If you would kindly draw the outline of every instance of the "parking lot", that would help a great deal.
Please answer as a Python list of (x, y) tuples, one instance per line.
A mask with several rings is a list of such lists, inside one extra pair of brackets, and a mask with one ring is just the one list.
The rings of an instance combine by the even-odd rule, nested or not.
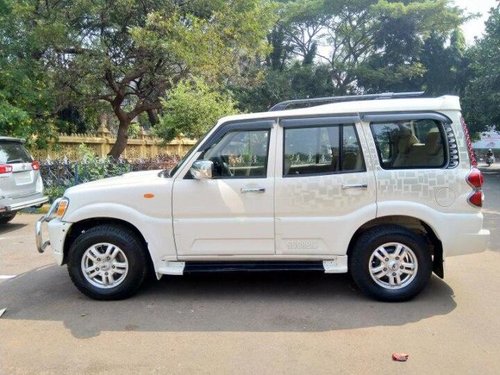
[[(0, 229), (0, 309), (7, 308), (0, 320), (0, 374), (58, 374), (79, 373), (102, 374), (128, 373), (289, 374), (322, 373), (444, 373), (500, 374), (500, 277), (500, 167), (485, 169), (485, 225), (492, 233), (489, 250), (483, 253), (447, 259), (445, 281), (433, 276), (428, 288), (412, 302), (392, 304), (375, 302), (366, 298), (356, 289), (348, 276), (310, 273), (196, 275), (187, 277), (165, 277), (159, 282), (150, 282), (132, 299), (115, 302), (96, 302), (80, 294), (72, 284), (65, 269), (55, 265), (50, 252), (41, 255), (36, 252), (33, 230), (37, 215), (22, 214)], [(407, 352), (410, 358), (406, 363), (392, 362), (392, 352)]]

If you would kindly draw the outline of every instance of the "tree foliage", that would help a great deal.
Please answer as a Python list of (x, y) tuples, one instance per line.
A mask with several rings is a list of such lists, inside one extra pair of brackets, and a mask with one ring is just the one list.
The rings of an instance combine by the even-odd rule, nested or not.
[(331, 96), (335, 91), (334, 85), (331, 79), (330, 69), (325, 65), (302, 64), (296, 61), (293, 65), (284, 67), (282, 71), (278, 71), (271, 69), (266, 70), (261, 83), (246, 87), (234, 87), (233, 89), (240, 109), (247, 112), (265, 111), (278, 102), (286, 100), (313, 97)]
[(119, 122), (117, 141), (111, 151), (112, 157), (118, 157), (126, 146), (128, 129), (132, 120), (147, 111), (153, 121), (161, 107), (160, 99), (164, 93), (190, 74), (202, 75), (208, 82), (219, 84), (240, 77), (241, 67), (266, 49), (265, 36), (273, 19), (272, 5), (264, 0), (236, 0), (229, 2), (221, 0), (196, 0), (183, 2), (175, 0), (70, 0), (64, 1), (6, 0), (14, 10), (22, 40), (34, 42), (29, 56), (24, 57), (26, 61), (35, 61), (56, 81), (54, 93), (59, 101), (69, 104), (78, 103), (81, 107), (93, 106), (100, 101), (107, 102)]
[(463, 98), (464, 113), (466, 114), (466, 119), (472, 131), (478, 132), (486, 129), (486, 127), (491, 125), (500, 126), (500, 68), (499, 64), (500, 58), (500, 6), (491, 10), (489, 19), (486, 23), (486, 32), (484, 38), (478, 42), (476, 46), (469, 51), (469, 57), (471, 61), (470, 69), (468, 77), (469, 81), (465, 89), (465, 94)]
[[(259, 88), (251, 87), (238, 91), (238, 99), (243, 103), (242, 107), (263, 110), (276, 101), (292, 98), (391, 91), (406, 91), (425, 90), (431, 94), (457, 93), (464, 88), (461, 82), (463, 78), (465, 45), (459, 27), (464, 20), (463, 12), (447, 0), (432, 1), (428, 0), (400, 1), (376, 0), (294, 0), (281, 2), (280, 19), (268, 36), (273, 49), (266, 60), (264, 79)], [(309, 84), (296, 86), (306, 74), (310, 78)], [(260, 106), (256, 98), (256, 93), (260, 99)]]
[(54, 135), (55, 125), (54, 112), (57, 111), (57, 104), (52, 95), (52, 82), (41, 64), (33, 63), (31, 55), (38, 41), (27, 38), (19, 38), (20, 30), (20, 24), (18, 14), (23, 8), (23, 3), (0, 1), (0, 135), (7, 135), (24, 138), (31, 144), (38, 146), (44, 146), (48, 137)]
[(216, 124), (219, 119), (224, 116), (236, 113), (235, 103), (229, 94), (219, 92), (200, 78), (189, 78), (179, 82), (176, 86), (167, 91), (166, 97), (161, 99), (164, 114), (160, 118), (160, 122), (155, 128), (155, 133), (165, 141), (169, 141), (181, 135), (195, 139), (200, 137)]
[[(435, 65), (426, 66), (426, 63), (437, 63), (428, 59), (432, 42), (439, 44), (438, 49), (443, 48), (453, 37), (456, 42), (460, 33), (458, 29), (463, 20), (462, 12), (456, 8), (450, 7), (448, 0), (424, 0), (408, 2), (398, 2), (381, 0), (371, 8), (375, 17), (373, 36), (373, 42), (369, 56), (361, 63), (358, 72), (358, 85), (362, 86), (367, 92), (393, 91), (410, 91), (426, 89), (422, 79), (430, 69), (434, 69)], [(452, 67), (445, 61), (438, 61), (449, 69)], [(454, 51), (451, 47), (448, 52)]]
[[(236, 108), (245, 111), (265, 110), (278, 101), (297, 98), (379, 92), (425, 90), (429, 95), (458, 94), (464, 96), (464, 107), (471, 123), (498, 123), (498, 83), (496, 78), (498, 55), (498, 7), (491, 13), (486, 38), (467, 50), (459, 26), (469, 17), (449, 0), (142, 0), (0, 0), (0, 133), (30, 138), (40, 144), (57, 131), (92, 131), (103, 113), (114, 115), (118, 138), (111, 154), (117, 158), (126, 146), (127, 136), (139, 130), (130, 128), (133, 119), (168, 138), (178, 133), (200, 134), (204, 125), (198, 122), (197, 109), (188, 106), (187, 98), (210, 104), (212, 113), (231, 112)], [(217, 112), (214, 103), (222, 106), (222, 112)], [(212, 97), (222, 95), (215, 102)], [(192, 128), (186, 125), (194, 120)]]

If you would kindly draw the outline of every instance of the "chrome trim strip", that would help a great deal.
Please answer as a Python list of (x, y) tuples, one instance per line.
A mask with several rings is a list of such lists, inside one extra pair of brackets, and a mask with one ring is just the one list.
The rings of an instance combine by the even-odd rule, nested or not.
[(263, 187), (242, 187), (240, 191), (242, 192), (240, 193), (265, 193), (265, 188)]
[(342, 187), (343, 190), (352, 189), (367, 189), (368, 187), (368, 185), (366, 184), (346, 184), (342, 185)]

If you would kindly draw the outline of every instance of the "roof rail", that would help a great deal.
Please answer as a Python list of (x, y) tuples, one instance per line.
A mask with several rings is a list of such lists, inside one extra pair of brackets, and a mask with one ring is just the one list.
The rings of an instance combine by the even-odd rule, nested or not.
[(315, 105), (337, 102), (343, 102), (367, 100), (389, 99), (404, 98), (418, 97), (423, 95), (425, 91), (420, 91), (416, 92), (396, 92), (398, 93), (390, 92), (375, 94), (360, 95), (340, 96), (324, 97), (305, 99), (297, 99), (284, 101), (276, 104), (268, 110), (271, 111), (275, 111), (284, 110), (291, 105), (296, 105), (305, 104), (305, 105), (297, 108), (307, 107), (306, 103), (307, 104), (317, 104)]

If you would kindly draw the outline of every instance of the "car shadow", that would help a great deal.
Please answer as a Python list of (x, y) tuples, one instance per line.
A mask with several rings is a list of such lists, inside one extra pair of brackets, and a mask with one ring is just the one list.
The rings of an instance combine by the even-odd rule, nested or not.
[(79, 293), (72, 284), (65, 269), (55, 266), (47, 266), (24, 274), (0, 284), (0, 308), (8, 308), (2, 319), (60, 321), (77, 338), (95, 337), (104, 331), (182, 332), (189, 331), (307, 332), (327, 331), (380, 326), (400, 326), (431, 317), (450, 313), (456, 306), (452, 289), (443, 281), (433, 276), (428, 287), (414, 300), (404, 303), (382, 303), (371, 300), (361, 294), (347, 275), (328, 275), (311, 272), (200, 274), (180, 277), (170, 276), (158, 281), (148, 282), (135, 296), (127, 300), (102, 302), (92, 300)]
[(26, 226), (28, 224), (18, 223), (11, 223), (13, 222), (5, 224), (0, 225), (0, 235), (9, 233), (17, 230), (22, 228)]

